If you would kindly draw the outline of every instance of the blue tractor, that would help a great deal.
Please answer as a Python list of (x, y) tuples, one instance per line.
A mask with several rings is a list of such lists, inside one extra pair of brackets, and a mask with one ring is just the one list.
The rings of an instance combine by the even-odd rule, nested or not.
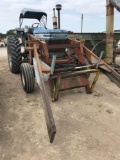
[[(21, 45), (25, 47), (25, 43), (27, 39), (28, 41), (28, 35), (30, 34), (34, 36), (39, 39), (48, 43), (64, 43), (66, 38), (67, 38), (67, 31), (58, 29), (47, 29), (46, 23), (47, 21), (47, 15), (44, 11), (40, 10), (32, 9), (23, 8), (21, 12), (19, 18), (19, 28), (16, 28), (16, 31), (18, 35), (21, 35), (22, 42), (20, 45), (20, 43), (17, 37), (15, 36), (10, 36), (9, 35), (7, 44), (8, 44), (7, 50), (8, 52), (8, 61), (11, 73), (19, 73), (20, 71), (20, 66), (22, 62), (29, 60), (28, 52), (25, 49), (23, 53), (21, 51)], [(37, 19), (38, 21), (38, 22), (31, 25), (30, 27), (26, 25), (23, 29), (22, 27), (23, 19)]]
[[(46, 88), (46, 84), (49, 85), (50, 93), (51, 93), (52, 101), (57, 101), (58, 99), (59, 92), (62, 91), (76, 88), (85, 87), (86, 93), (91, 93), (94, 87), (99, 75), (99, 71), (98, 66), (100, 62), (101, 58), (98, 61), (98, 57), (88, 50), (83, 44), (83, 43), (77, 40), (68, 38), (68, 31), (59, 29), (61, 28), (59, 26), (57, 29), (55, 13), (54, 11), (53, 23), (54, 29), (47, 29), (46, 23), (47, 19), (47, 15), (44, 11), (32, 9), (26, 9), (26, 8), (21, 11), (19, 19), (20, 26), (16, 30), (17, 34), (21, 36), (22, 42), (18, 40), (17, 36), (9, 36), (7, 40), (7, 48), (9, 68), (12, 73), (19, 73), (20, 71), (22, 85), (25, 92), (28, 93), (32, 92), (34, 89), (35, 79), (39, 86), (43, 97), (46, 122), (50, 141), (52, 143), (55, 137), (56, 129), (52, 113)], [(36, 19), (39, 21), (33, 24), (29, 27), (30, 26), (25, 26), (25, 28), (22, 28), (23, 18), (32, 19)], [(88, 78), (90, 73), (96, 72), (95, 78), (93, 81), (92, 85), (90, 88)], [(109, 71), (108, 67), (104, 66), (102, 62), (101, 67), (105, 68)], [(59, 11), (61, 6), (59, 4), (57, 10)], [(88, 61), (91, 62), (89, 65)]]

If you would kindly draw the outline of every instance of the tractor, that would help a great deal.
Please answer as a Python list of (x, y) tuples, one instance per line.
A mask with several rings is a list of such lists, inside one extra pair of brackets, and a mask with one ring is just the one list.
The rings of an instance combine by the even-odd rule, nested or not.
[[(58, 96), (60, 91), (62, 91), (76, 88), (85, 87), (86, 93), (92, 93), (94, 87), (99, 76), (100, 72), (99, 67), (107, 71), (107, 72), (111, 72), (111, 70), (107, 64), (102, 60), (102, 52), (99, 58), (90, 51), (89, 49), (84, 46), (84, 42), (76, 40), (77, 39), (68, 38), (68, 30), (61, 30), (59, 26), (57, 29), (57, 24), (55, 16), (55, 8), (54, 11), (54, 20), (53, 24), (55, 29), (47, 29), (46, 23), (47, 19), (47, 15), (43, 10), (30, 9), (24, 8), (20, 14), (19, 21), (20, 25), (19, 28), (16, 28), (16, 33), (21, 36), (22, 42), (21, 44), (17, 37), (18, 36), (9, 36), (7, 40), (7, 49), (9, 68), (12, 73), (19, 73), (20, 71), (22, 86), (26, 93), (30, 93), (34, 90), (35, 80), (40, 88), (43, 99), (44, 105), (44, 109), (46, 121), (50, 142), (52, 143), (54, 139), (56, 131), (56, 128), (48, 96), (48, 91), (45, 86), (48, 85), (50, 90), (51, 96), (53, 102), (58, 100)], [(30, 27), (25, 25), (25, 28), (21, 28), (24, 18), (31, 19), (37, 19), (38, 21), (37, 23), (33, 23)], [(91, 86), (89, 84), (89, 77), (90, 73), (95, 73), (95, 77)], [(21, 46), (25, 49), (21, 52)], [(58, 5), (58, 10), (60, 10), (60, 5)]]

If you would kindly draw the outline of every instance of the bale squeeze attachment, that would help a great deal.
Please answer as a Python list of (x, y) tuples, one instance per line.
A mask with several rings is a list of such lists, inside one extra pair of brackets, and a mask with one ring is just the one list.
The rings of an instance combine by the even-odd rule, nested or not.
[[(34, 66), (34, 71), (36, 80), (40, 88), (42, 94), (44, 105), (44, 110), (46, 122), (47, 127), (50, 141), (52, 143), (54, 139), (56, 132), (56, 128), (51, 108), (48, 96), (48, 93), (46, 89), (46, 80), (49, 85), (51, 96), (53, 102), (58, 100), (60, 90), (61, 91), (67, 90), (75, 88), (85, 87), (86, 93), (91, 93), (93, 90), (100, 73), (98, 67), (101, 59), (94, 64), (90, 64), (86, 63), (87, 59), (86, 60), (83, 48), (83, 44), (79, 41), (70, 39), (67, 39), (65, 44), (53, 44), (47, 43), (38, 39), (32, 35), (29, 35), (27, 40), (25, 44), (25, 50), (29, 51), (29, 63)], [(89, 82), (88, 78), (90, 73), (96, 73), (93, 82), (91, 86), (89, 86)], [(59, 54), (62, 52), (62, 58)], [(64, 51), (64, 55), (63, 52), (61, 51)]]

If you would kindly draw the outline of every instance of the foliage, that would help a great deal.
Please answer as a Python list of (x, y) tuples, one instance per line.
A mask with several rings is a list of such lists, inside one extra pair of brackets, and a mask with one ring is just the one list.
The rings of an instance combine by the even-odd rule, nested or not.
[(7, 35), (15, 35), (14, 31), (16, 30), (13, 29), (11, 29), (7, 31), (6, 34)]
[(114, 30), (114, 32), (120, 32), (120, 28), (119, 30)]

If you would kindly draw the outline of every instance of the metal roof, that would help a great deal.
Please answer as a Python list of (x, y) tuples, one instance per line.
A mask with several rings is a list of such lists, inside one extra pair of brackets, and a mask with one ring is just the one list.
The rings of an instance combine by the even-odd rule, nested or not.
[(23, 8), (25, 9), (21, 9), (23, 10), (21, 11), (19, 19), (24, 18), (32, 19), (36, 19), (40, 20), (41, 19), (43, 15), (47, 17), (47, 15), (44, 11), (36, 9), (35, 9)]

